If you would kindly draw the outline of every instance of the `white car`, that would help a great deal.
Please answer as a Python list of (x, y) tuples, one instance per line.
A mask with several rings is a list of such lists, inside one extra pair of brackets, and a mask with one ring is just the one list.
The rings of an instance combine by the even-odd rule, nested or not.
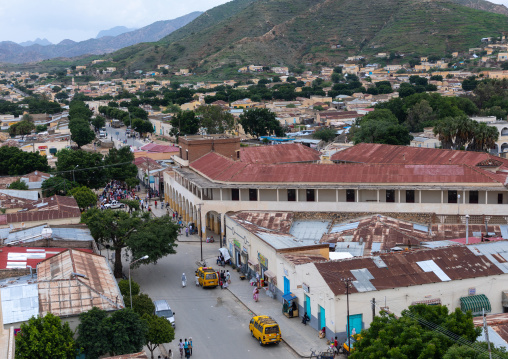
[(105, 204), (104, 207), (107, 209), (111, 209), (124, 208), (125, 206), (125, 204), (115, 200), (110, 203)]

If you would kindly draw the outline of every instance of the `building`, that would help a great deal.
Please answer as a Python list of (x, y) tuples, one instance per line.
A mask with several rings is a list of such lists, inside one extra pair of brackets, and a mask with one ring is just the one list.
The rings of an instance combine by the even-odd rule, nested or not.
[[(333, 164), (309, 163), (308, 153), (286, 145), (239, 148), (232, 138), (225, 148), (212, 147), (212, 141), (193, 138), (196, 151), (181, 140), (182, 154), (173, 157), (180, 166), (164, 174), (166, 201), (184, 217), (184, 221), (198, 223), (202, 233), (207, 227), (224, 236), (224, 214), (229, 212), (250, 211), (286, 211), (288, 207), (297, 212), (400, 213), (435, 213), (447, 217), (468, 214), (480, 220), (486, 215), (495, 217), (503, 223), (508, 201), (507, 178), (508, 160), (484, 153), (374, 144), (360, 144), (336, 153), (331, 158)], [(261, 155), (242, 156), (244, 152), (257, 153)], [(315, 157), (319, 158), (319, 152), (315, 151)]]

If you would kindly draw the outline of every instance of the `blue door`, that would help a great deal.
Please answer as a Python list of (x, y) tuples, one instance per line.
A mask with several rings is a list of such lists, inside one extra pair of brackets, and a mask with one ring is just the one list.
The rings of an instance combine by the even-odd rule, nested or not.
[(319, 326), (319, 330), (320, 330), (324, 327), (326, 327), (326, 315), (325, 310), (323, 307), (319, 306), (319, 321), (320, 325)]
[(286, 277), (284, 275), (284, 295), (290, 293), (290, 280)]
[(359, 334), (361, 332), (362, 328), (362, 314), (358, 314), (354, 315), (350, 315), (349, 318), (350, 330), (349, 328), (348, 333), (350, 336), (353, 332), (353, 328), (355, 334)]
[(307, 314), (310, 319), (311, 317), (311, 306), (310, 297), (306, 295), (305, 296), (305, 311)]

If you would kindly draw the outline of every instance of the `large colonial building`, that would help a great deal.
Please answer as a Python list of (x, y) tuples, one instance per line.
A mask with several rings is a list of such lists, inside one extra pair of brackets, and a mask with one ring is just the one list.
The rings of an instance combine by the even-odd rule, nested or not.
[(246, 211), (345, 212), (370, 213), (433, 213), (446, 216), (470, 215), (472, 219), (493, 216), (506, 223), (508, 203), (508, 160), (483, 153), (373, 144), (360, 144), (332, 155), (332, 164), (320, 162), (320, 153), (305, 146), (294, 144), (240, 148), (239, 139), (208, 136), (192, 136), (184, 139), (180, 155), (173, 158), (180, 166), (164, 174), (164, 192), (167, 200), (183, 217), (185, 221), (196, 223), (202, 232), (206, 226), (217, 233), (224, 234), (224, 215), (229, 212)]

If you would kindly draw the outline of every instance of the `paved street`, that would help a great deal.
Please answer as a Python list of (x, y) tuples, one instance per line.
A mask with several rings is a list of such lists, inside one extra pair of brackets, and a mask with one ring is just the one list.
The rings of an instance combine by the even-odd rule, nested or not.
[[(155, 265), (143, 266), (132, 271), (132, 279), (139, 283), (142, 291), (148, 294), (153, 300), (160, 299), (166, 299), (174, 311), (176, 324), (175, 341), (165, 346), (166, 350), (170, 348), (178, 355), (177, 343), (180, 338), (184, 339), (191, 336), (195, 347), (193, 357), (200, 358), (278, 358), (283, 359), (296, 357), (290, 348), (282, 343), (277, 346), (262, 347), (250, 336), (248, 325), (252, 314), (244, 305), (235, 298), (229, 290), (213, 289), (203, 289), (194, 285), (194, 272), (200, 252), (199, 242), (178, 242), (177, 254), (169, 256), (161, 260)], [(209, 265), (213, 264), (218, 252), (218, 243), (203, 243), (203, 254)], [(187, 288), (181, 288), (181, 272), (185, 272), (188, 279)], [(153, 354), (159, 355), (158, 350)]]
[(114, 128), (109, 126), (109, 123), (106, 123), (106, 131), (108, 135), (108, 139), (114, 138), (113, 139), (113, 140), (118, 141), (122, 141), (127, 140), (127, 145), (132, 146), (139, 148), (148, 143), (150, 142), (147, 142), (141, 141), (137, 139), (129, 138), (126, 135), (126, 128), (125, 126), (120, 128)]

